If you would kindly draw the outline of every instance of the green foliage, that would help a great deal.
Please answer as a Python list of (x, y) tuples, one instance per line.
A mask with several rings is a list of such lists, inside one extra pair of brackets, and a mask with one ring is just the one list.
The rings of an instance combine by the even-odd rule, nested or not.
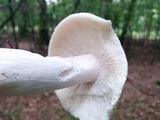
[(19, 100), (16, 106), (12, 108), (11, 107), (10, 105), (6, 104), (1, 107), (0, 112), (1, 117), (2, 117), (7, 120), (10, 119), (14, 119), (18, 116), (20, 115), (24, 108), (24, 106), (23, 99), (19, 99)]
[(73, 116), (68, 112), (66, 112), (67, 120), (78, 120), (80, 119), (76, 118)]
[(16, 113), (12, 112), (10, 113), (9, 114), (9, 118), (13, 119), (14, 118), (16, 117)]
[[(44, 6), (44, 3), (40, 4), (40, 2), (38, 1), (44, 1), (45, 0), (23, 0), (23, 4), (22, 5), (14, 17), (14, 19), (16, 26), (16, 32), (21, 36), (28, 36), (33, 35), (38, 32), (43, 28), (47, 29), (50, 34), (52, 33), (59, 22), (67, 16), (73, 13), (84, 12), (89, 12), (102, 17), (106, 19), (112, 20), (112, 24), (116, 32), (120, 37), (122, 33), (124, 24), (128, 22), (126, 30), (127, 30), (126, 35), (127, 38), (138, 39), (150, 39), (159, 40), (160, 38), (160, 6), (159, 8), (160, 1), (158, 0), (134, 0), (136, 1), (134, 7), (132, 11), (128, 11), (132, 0), (97, 0), (91, 1), (87, 0), (60, 0), (48, 2), (47, 3), (46, 13), (40, 11), (43, 11), (41, 5)], [(10, 15), (8, 8), (9, 7), (0, 7), (0, 16), (1, 20), (0, 21), (0, 26)], [(12, 33), (12, 27), (9, 21), (1, 30), (0, 28), (0, 34), (5, 33)], [(20, 1), (21, 0), (13, 0), (11, 4), (11, 5), (14, 11), (18, 5)], [(8, 5), (8, 0), (1, 0), (0, 5), (1, 6)], [(125, 17), (129, 18), (131, 19), (125, 19), (127, 18)], [(46, 17), (41, 17), (44, 16)]]
[(160, 80), (158, 80), (154, 83), (157, 83), (155, 84), (160, 86)]

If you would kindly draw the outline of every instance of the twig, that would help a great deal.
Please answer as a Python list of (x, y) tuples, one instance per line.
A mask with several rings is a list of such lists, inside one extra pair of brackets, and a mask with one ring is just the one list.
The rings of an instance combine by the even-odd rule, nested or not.
[(13, 18), (21, 6), (24, 0), (20, 0), (20, 1), (17, 7), (13, 12), (13, 14), (6, 19), (0, 26), (0, 30), (1, 29)]
[(10, 48), (15, 48), (15, 46), (13, 42), (9, 40), (7, 40), (7, 42)]

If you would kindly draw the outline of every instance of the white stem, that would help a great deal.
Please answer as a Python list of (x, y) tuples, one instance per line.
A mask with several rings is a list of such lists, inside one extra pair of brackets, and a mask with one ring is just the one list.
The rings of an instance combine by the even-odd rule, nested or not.
[(37, 54), (22, 50), (8, 49), (2, 49), (1, 47), (0, 52), (0, 95), (11, 95), (37, 93), (64, 88), (79, 84), (81, 84), (87, 82), (93, 82), (97, 78), (99, 70), (99, 67), (97, 59), (92, 55), (89, 55), (91, 54), (79, 56), (66, 58), (54, 57), (44, 57), (38, 54)]

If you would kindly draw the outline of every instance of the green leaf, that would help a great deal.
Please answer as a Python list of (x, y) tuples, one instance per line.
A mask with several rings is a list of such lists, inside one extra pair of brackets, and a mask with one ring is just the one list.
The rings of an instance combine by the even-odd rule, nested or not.
[(160, 87), (160, 80), (156, 80), (158, 81), (155, 81), (156, 85), (159, 85)]

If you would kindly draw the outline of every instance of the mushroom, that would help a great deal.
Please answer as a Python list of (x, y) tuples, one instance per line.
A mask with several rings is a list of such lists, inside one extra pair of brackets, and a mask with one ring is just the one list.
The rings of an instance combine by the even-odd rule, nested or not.
[(43, 57), (37, 54), (21, 50), (7, 49), (0, 49), (0, 95), (17, 94), (22, 94), (36, 92), (41, 92), (49, 90), (57, 90), (55, 91), (63, 106), (65, 110), (69, 111), (72, 115), (81, 120), (108, 120), (112, 111), (120, 96), (122, 92), (123, 87), (126, 80), (127, 72), (128, 67), (126, 57), (119, 40), (113, 29), (112, 30), (111, 21), (103, 19), (92, 14), (88, 13), (76, 13), (78, 14), (73, 14), (64, 19), (60, 23), (56, 28), (51, 38), (47, 57)]
[[(89, 55), (84, 55), (72, 57), (65, 58), (57, 57), (44, 57), (38, 54), (37, 54), (22, 50), (10, 49), (1, 48), (0, 51), (0, 95), (13, 95), (37, 93), (64, 88), (79, 84), (86, 82), (93, 82), (96, 78), (98, 74), (99, 70), (99, 66), (96, 58), (92, 55), (88, 54)], [(90, 61), (89, 63), (87, 62)]]

